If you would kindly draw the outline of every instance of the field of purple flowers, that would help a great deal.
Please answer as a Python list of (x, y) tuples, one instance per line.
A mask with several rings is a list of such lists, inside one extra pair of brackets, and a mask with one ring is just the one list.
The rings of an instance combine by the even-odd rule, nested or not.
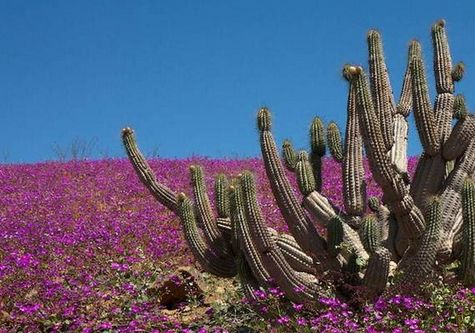
[[(160, 306), (159, 295), (150, 291), (170, 276), (177, 267), (195, 265), (183, 237), (178, 218), (155, 201), (138, 179), (128, 160), (103, 160), (60, 163), (56, 162), (27, 165), (0, 165), (0, 333), (45, 331), (52, 332), (94, 332), (98, 331), (121, 332), (215, 332), (217, 325), (196, 322), (192, 329)], [(291, 331), (345, 332), (352, 331), (382, 332), (389, 326), (393, 332), (424, 332), (430, 330), (421, 316), (433, 315), (432, 331), (455, 329), (468, 326), (474, 315), (463, 315), (468, 311), (475, 311), (475, 290), (460, 289), (457, 293), (440, 288), (433, 292), (438, 298), (431, 303), (424, 302), (408, 297), (401, 297), (387, 301), (381, 301), (359, 313), (337, 300), (322, 299), (320, 315), (305, 315), (301, 305), (293, 304), (292, 316), (279, 308), (279, 290), (262, 291), (262, 311), (277, 311), (274, 330)], [(251, 170), (255, 172), (259, 188), (259, 198), (268, 223), (279, 230), (286, 230), (270, 191), (261, 160), (224, 160), (192, 159), (186, 160), (155, 160), (150, 162), (159, 180), (174, 190), (190, 194), (188, 168), (189, 164), (201, 164), (206, 171), (209, 193), (212, 198), (214, 175), (221, 172), (233, 177), (243, 170)], [(341, 188), (341, 171), (338, 163), (328, 158), (324, 165), (324, 193), (338, 205), (342, 205)], [(378, 196), (380, 192), (368, 173), (369, 194)], [(219, 311), (210, 307), (205, 314), (216, 322)], [(252, 319), (256, 327), (268, 327), (265, 321), (256, 316)], [(416, 160), (411, 158), (409, 170), (413, 171)], [(246, 309), (245, 300), (239, 308)], [(245, 316), (254, 316), (249, 310)]]

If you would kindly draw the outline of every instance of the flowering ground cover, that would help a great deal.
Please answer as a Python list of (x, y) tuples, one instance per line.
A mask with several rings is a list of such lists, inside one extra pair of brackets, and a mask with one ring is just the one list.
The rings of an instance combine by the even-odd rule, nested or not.
[[(0, 332), (94, 332), (98, 331), (121, 332), (220, 332), (241, 326), (249, 331), (295, 331), (342, 332), (353, 331), (384, 332), (389, 328), (395, 332), (455, 331), (475, 324), (475, 291), (436, 286), (433, 291), (434, 299), (426, 302), (409, 297), (401, 297), (376, 303), (359, 311), (336, 299), (322, 299), (318, 313), (311, 313), (300, 304), (284, 304), (279, 290), (261, 291), (262, 303), (255, 305), (241, 299), (236, 281), (220, 282), (206, 274), (196, 273), (201, 283), (208, 284), (210, 292), (219, 294), (221, 299), (208, 300), (204, 311), (185, 320), (184, 313), (197, 312), (204, 305), (197, 300), (190, 300), (177, 310), (171, 311), (160, 304), (157, 288), (179, 267), (196, 265), (183, 239), (179, 219), (156, 202), (141, 183), (127, 160), (102, 160), (42, 163), (27, 165), (0, 165)], [(206, 171), (209, 195), (213, 197), (213, 177), (221, 172), (233, 177), (243, 170), (254, 170), (258, 182), (260, 202), (269, 225), (281, 231), (286, 230), (272, 196), (260, 159), (233, 160), (194, 159), (186, 160), (154, 160), (150, 162), (159, 180), (174, 190), (190, 194), (188, 168), (189, 164), (201, 164)], [(336, 205), (342, 206), (340, 165), (331, 159), (324, 162), (324, 192)], [(367, 172), (368, 194), (379, 196), (380, 191)], [(250, 307), (259, 309), (266, 320), (254, 313)], [(413, 173), (416, 159), (409, 162), (409, 169)]]

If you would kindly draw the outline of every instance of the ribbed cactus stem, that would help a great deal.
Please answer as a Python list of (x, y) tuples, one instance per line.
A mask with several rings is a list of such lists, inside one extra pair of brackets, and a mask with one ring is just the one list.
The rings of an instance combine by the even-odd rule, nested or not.
[(375, 111), (379, 118), (379, 125), (381, 128), (386, 151), (389, 151), (392, 147), (394, 138), (393, 133), (393, 116), (396, 111), (387, 69), (384, 58), (383, 48), (381, 35), (376, 30), (370, 30), (367, 36), (369, 59), (369, 73), (371, 89)]
[(215, 275), (222, 277), (233, 277), (236, 273), (236, 268), (234, 259), (227, 256), (223, 258), (219, 256), (207, 246), (206, 241), (201, 236), (196, 224), (194, 208), (192, 203), (183, 192), (178, 195), (177, 208), (177, 212), (183, 224), (185, 237), (190, 248), (195, 258), (205, 270)]
[(375, 252), (377, 248), (381, 247), (381, 239), (380, 230), (376, 216), (372, 215), (366, 215), (363, 219), (360, 230), (360, 236), (364, 247), (367, 252), (371, 254)]
[(239, 220), (239, 213), (237, 205), (236, 207), (235, 191), (235, 187), (232, 182), (227, 189), (229, 202), (230, 216), (231, 235), (230, 240), (232, 249), (234, 254), (237, 255), (240, 253), (244, 252), (241, 247), (240, 241), (241, 242), (239, 233), (240, 233), (238, 224)]
[(261, 255), (267, 269), (277, 284), (286, 294), (292, 301), (314, 301), (320, 296), (324, 294), (316, 278), (312, 275), (295, 271), (289, 264), (279, 249), (273, 241), (264, 224), (263, 218), (256, 197), (255, 183), (251, 172), (244, 172), (240, 180), (240, 184), (244, 198), (244, 208), (248, 227), (250, 231), (253, 242)]
[(228, 189), (229, 183), (226, 175), (222, 174), (217, 174), (215, 182), (215, 195), (216, 205), (218, 217), (222, 218), (226, 218), (230, 216), (229, 197), (228, 193)]
[(278, 236), (276, 243), (277, 246), (291, 267), (298, 271), (300, 271), (312, 274), (316, 274), (316, 268), (312, 258), (305, 254), (301, 249), (298, 244), (292, 236), (286, 234), (282, 234)]
[(211, 248), (221, 255), (226, 256), (228, 251), (229, 250), (217, 225), (213, 215), (211, 206), (207, 192), (207, 188), (204, 179), (203, 171), (201, 167), (197, 165), (190, 166), (191, 180), (195, 202), (197, 218), (203, 228), (204, 236)]
[(177, 208), (176, 193), (169, 189), (169, 188), (158, 182), (153, 171), (148, 164), (137, 146), (133, 130), (127, 127), (122, 130), (122, 137), (123, 143), (130, 161), (132, 164), (140, 180), (149, 190), (156, 200), (175, 213)]
[(435, 120), (434, 112), (433, 112), (430, 100), (428, 87), (423, 60), (421, 56), (415, 56), (412, 60), (411, 65), (412, 85), (412, 89), (414, 113), (417, 128), (424, 151), (431, 156), (433, 156), (438, 153), (440, 147), (439, 142), (439, 135)]
[(261, 211), (258, 203), (254, 180), (254, 178), (251, 172), (246, 171), (242, 173), (240, 178), (240, 182), (243, 193), (244, 203), (244, 209), (246, 214), (246, 218), (250, 227), (250, 230), (254, 237), (259, 237), (258, 241), (265, 248), (269, 250), (276, 245), (271, 238), (270, 234), (265, 226)]
[[(360, 129), (358, 114), (356, 108), (356, 91), (354, 85), (349, 84), (347, 104), (347, 116), (345, 142), (344, 154), (342, 164), (343, 192), (345, 209), (348, 214), (356, 216), (362, 216), (364, 212), (365, 208), (366, 195), (365, 174), (363, 163), (363, 141)], [(351, 72), (345, 68), (342, 72)]]
[(303, 209), (297, 199), (287, 178), (278, 153), (274, 139), (270, 130), (270, 111), (266, 108), (262, 108), (258, 114), (258, 120), (260, 132), (260, 142), (264, 165), (268, 179), (271, 179), (270, 185), (278, 206), (290, 231), (305, 252), (313, 257), (321, 255), (325, 248), (325, 244), (322, 238), (318, 234), (316, 229), (312, 222), (306, 215)]
[[(415, 251), (415, 255), (411, 258), (407, 258), (408, 263), (404, 268), (404, 276), (399, 283), (399, 287), (403, 289), (407, 287), (413, 288), (419, 286), (421, 281), (427, 278), (432, 271), (435, 263), (437, 252), (439, 247), (442, 224), (441, 200), (437, 196), (431, 199), (426, 215), (427, 227), (419, 245)], [(405, 256), (411, 252), (409, 249)]]
[(453, 238), (454, 235), (452, 231), (461, 227), (462, 223), (462, 219), (457, 219), (461, 212), (461, 194), (465, 178), (469, 175), (475, 175), (475, 159), (472, 157), (475, 156), (475, 139), (472, 138), (465, 152), (458, 158), (457, 163), (453, 170), (445, 182), (442, 191), (442, 210), (444, 213), (444, 222), (442, 235), (444, 239), (439, 250), (439, 258), (442, 262), (451, 258)]
[(463, 223), (462, 229), (463, 241), (463, 248), (461, 258), (461, 277), (464, 283), (468, 286), (475, 286), (475, 183), (473, 179), (467, 178), (464, 182), (462, 193), (462, 201)]
[(357, 107), (366, 150), (370, 164), (370, 168), (377, 183), (382, 187), (386, 200), (392, 204), (398, 221), (403, 229), (406, 236), (412, 239), (418, 239), (424, 230), (425, 225), (423, 216), (411, 197), (408, 193), (407, 187), (403, 179), (391, 165), (384, 149), (384, 145), (381, 131), (378, 125), (378, 120), (374, 111), (368, 85), (363, 70), (359, 67), (355, 67), (355, 79), (351, 80), (351, 84), (355, 84), (357, 95)]
[(343, 150), (340, 130), (335, 122), (330, 122), (327, 128), (327, 141), (331, 154), (336, 161), (341, 162), (342, 162), (343, 158)]
[(271, 115), (270, 111), (267, 107), (263, 107), (258, 111), (257, 120), (258, 130), (261, 131), (270, 131), (271, 129)]
[(372, 253), (369, 259), (368, 264), (363, 280), (363, 285), (375, 293), (380, 293), (385, 290), (390, 270), (390, 262), (391, 256), (389, 252), (386, 248), (380, 247)]
[(455, 96), (454, 100), (453, 109), (453, 117), (460, 120), (463, 120), (468, 114), (469, 113), (466, 106), (465, 99), (463, 95), (460, 94)]
[(297, 162), (297, 155), (292, 144), (290, 140), (285, 140), (282, 146), (282, 153), (284, 162), (287, 169), (291, 171), (295, 171), (296, 166)]
[(310, 128), (310, 139), (311, 147), (310, 160), (313, 170), (315, 180), (316, 184), (316, 190), (320, 192), (322, 185), (322, 159), (326, 152), (325, 137), (325, 131), (324, 126), (322, 121), (319, 117), (315, 117), (312, 122)]
[(260, 291), (260, 286), (258, 281), (253, 275), (252, 271), (243, 253), (240, 253), (237, 257), (236, 262), (237, 270), (237, 274), (239, 278), (240, 283), (242, 292), (246, 299), (250, 301), (251, 306), (255, 305), (256, 309), (254, 310), (259, 311), (260, 307), (257, 305), (260, 300), (257, 296), (256, 291)]
[(454, 85), (452, 79), (452, 63), (448, 41), (445, 29), (445, 20), (440, 20), (432, 26), (432, 38), (434, 54), (434, 68), (437, 93), (453, 93), (454, 89)]
[(397, 112), (406, 117), (408, 116), (412, 108), (412, 83), (411, 70), (410, 65), (413, 57), (421, 54), (421, 46), (417, 41), (413, 40), (410, 43), (408, 50), (408, 60), (400, 96), (398, 105), (397, 106)]
[(301, 151), (298, 155), (298, 161), (296, 167), (297, 182), (300, 190), (303, 195), (306, 196), (308, 195), (316, 189), (316, 183), (308, 157), (307, 153), (305, 151)]
[(325, 155), (326, 151), (325, 140), (324, 130), (324, 126), (322, 121), (319, 117), (315, 117), (312, 121), (310, 128), (311, 153), (321, 157)]
[(449, 93), (442, 93), (437, 96), (434, 108), (435, 119), (438, 129), (440, 145), (443, 145), (448, 138), (451, 132), (452, 127), (453, 109), (454, 98), (453, 94)]
[(442, 154), (444, 159), (448, 161), (454, 160), (463, 154), (467, 148), (471, 140), (471, 139), (475, 137), (475, 116), (469, 115), (462, 120), (458, 120), (443, 148)]
[(237, 237), (239, 247), (244, 255), (252, 271), (254, 276), (262, 285), (266, 286), (270, 280), (271, 276), (265, 266), (261, 255), (257, 247), (255, 246), (249, 229), (244, 207), (245, 204), (244, 197), (239, 181), (236, 181), (235, 184), (230, 187), (230, 194), (233, 223)]
[(463, 62), (459, 62), (453, 67), (451, 75), (452, 79), (454, 82), (458, 82), (462, 80), (465, 72), (465, 65)]

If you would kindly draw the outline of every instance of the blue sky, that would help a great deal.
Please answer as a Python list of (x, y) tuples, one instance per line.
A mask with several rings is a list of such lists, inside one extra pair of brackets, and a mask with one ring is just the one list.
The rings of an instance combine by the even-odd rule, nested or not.
[[(465, 95), (470, 108), (475, 105), (475, 38), (475, 6), (473, 1), (398, 1), (226, 1), (222, 0), (118, 1), (10, 1), (2, 0), (0, 6), (0, 104), (2, 127), (0, 133), (0, 162), (21, 163), (55, 159), (57, 148), (67, 150), (73, 141), (91, 144), (90, 158), (125, 156), (120, 141), (120, 129), (125, 126), (134, 127), (141, 149), (147, 154), (157, 153), (164, 158), (180, 158), (192, 155), (215, 157), (246, 157), (260, 155), (254, 117), (259, 106), (266, 105), (273, 111), (275, 134), (278, 142), (290, 137), (301, 149), (307, 146), (307, 128), (312, 117), (318, 114), (327, 122), (334, 119), (344, 127), (347, 86), (339, 74), (344, 63), (367, 64), (365, 35), (368, 29), (376, 28), (382, 32), (388, 65), (395, 94), (399, 95), (409, 41), (414, 37), (422, 41), (427, 67), (431, 70), (432, 54), (429, 26), (439, 18), (445, 17), (454, 61), (463, 60), (467, 67), (466, 77), (456, 88)], [(410, 137), (410, 155), (418, 154), (421, 150), (413, 125)]]

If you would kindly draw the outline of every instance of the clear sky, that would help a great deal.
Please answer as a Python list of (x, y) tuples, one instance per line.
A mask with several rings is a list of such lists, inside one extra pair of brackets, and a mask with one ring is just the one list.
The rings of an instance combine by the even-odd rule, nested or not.
[[(398, 97), (405, 65), (408, 42), (415, 37), (422, 42), (428, 70), (432, 68), (430, 25), (439, 18), (445, 17), (454, 61), (463, 60), (467, 67), (465, 79), (456, 89), (464, 94), (471, 109), (475, 103), (475, 1), (459, 1), (319, 1), (181, 0), (131, 1), (109, 0), (83, 1), (13, 1), (1, 0), (0, 5), (0, 162), (32, 162), (55, 159), (58, 148), (65, 150), (75, 141), (90, 144), (90, 158), (125, 156), (120, 141), (120, 130), (125, 126), (134, 127), (139, 144), (146, 154), (156, 153), (165, 158), (180, 158), (192, 155), (235, 158), (259, 155), (255, 118), (258, 107), (265, 104), (273, 110), (275, 134), (279, 142), (289, 136), (299, 148), (307, 147), (307, 128), (312, 117), (318, 114), (326, 121), (335, 120), (344, 128), (347, 86), (339, 74), (344, 63), (367, 64), (365, 32), (375, 27), (382, 32), (393, 89)], [(410, 155), (421, 152), (413, 125), (410, 135)]]

